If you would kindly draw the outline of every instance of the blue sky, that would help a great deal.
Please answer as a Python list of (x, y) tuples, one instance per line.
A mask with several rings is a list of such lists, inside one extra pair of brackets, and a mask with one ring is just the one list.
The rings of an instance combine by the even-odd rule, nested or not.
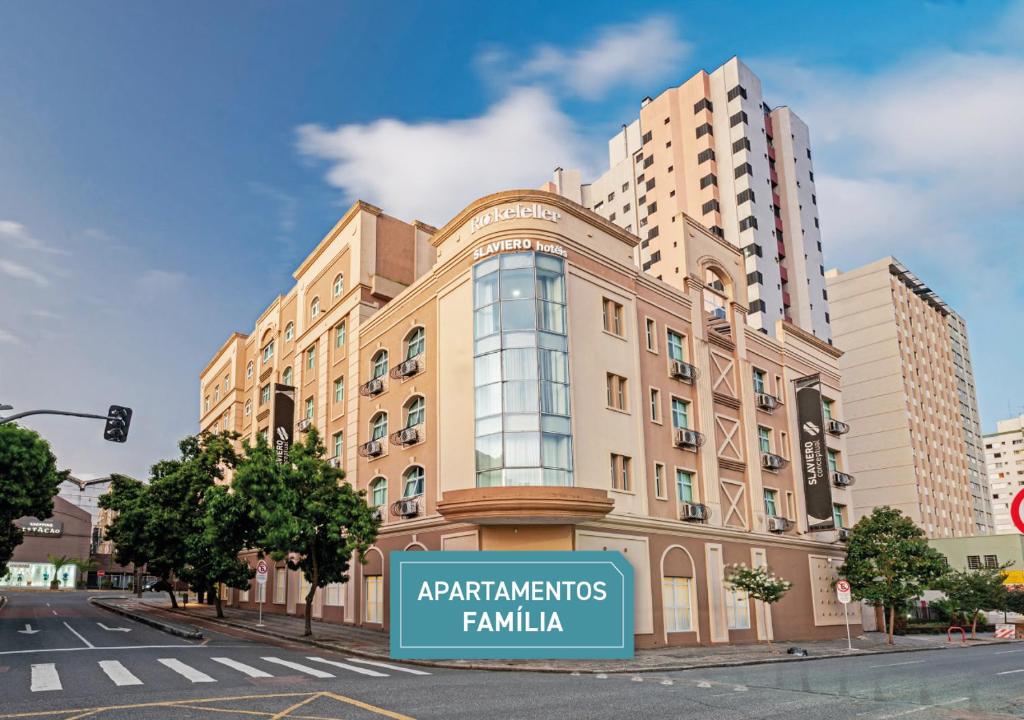
[(762, 77), (770, 104), (789, 104), (811, 125), (827, 266), (851, 267), (892, 252), (968, 318), (985, 427), (1024, 406), (1021, 364), (1024, 287), (1022, 148), (1018, 128), (1024, 115), (1024, 4), (995, 2), (847, 3), (539, 3), (391, 3), (386, 13), (367, 3), (2, 3), (0, 16), (0, 403), (94, 411), (116, 401), (137, 409), (130, 442), (123, 446), (101, 442), (99, 425), (60, 418), (31, 422), (53, 442), (62, 466), (84, 473), (127, 472), (143, 476), (153, 460), (173, 454), (177, 438), (196, 430), (198, 372), (231, 330), (249, 330), (262, 307), (290, 285), (291, 272), (354, 198), (364, 198), (403, 218), (440, 224), (472, 198), (504, 187), (540, 185), (556, 165), (599, 169), (608, 137), (636, 114), (640, 99), (738, 54)]

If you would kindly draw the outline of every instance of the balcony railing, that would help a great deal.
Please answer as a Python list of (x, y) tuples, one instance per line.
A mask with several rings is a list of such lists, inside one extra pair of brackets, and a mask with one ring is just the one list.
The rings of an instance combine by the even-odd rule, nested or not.
[(827, 422), (827, 431), (833, 435), (842, 435), (850, 431), (850, 427), (847, 423), (833, 419), (829, 419)]
[(360, 395), (368, 397), (377, 395), (383, 392), (385, 388), (384, 379), (381, 377), (377, 377), (372, 379), (360, 386)]
[(376, 457), (382, 455), (384, 452), (384, 444), (382, 440), (371, 440), (360, 445), (358, 449), (358, 454), (362, 457)]
[(420, 502), (416, 499), (403, 499), (395, 502), (390, 506), (391, 514), (395, 516), (407, 518), (414, 517), (420, 514)]
[(405, 360), (390, 370), (390, 377), (397, 379), (401, 379), (410, 377), (415, 375), (423, 370), (423, 364), (419, 356)]
[(421, 426), (417, 425), (416, 426), (406, 427), (391, 434), (390, 441), (395, 444), (405, 446), (414, 444), (420, 441), (422, 435), (421, 430)]
[(831, 474), (832, 483), (837, 487), (848, 487), (853, 485), (855, 481), (854, 476), (840, 471), (833, 471)]

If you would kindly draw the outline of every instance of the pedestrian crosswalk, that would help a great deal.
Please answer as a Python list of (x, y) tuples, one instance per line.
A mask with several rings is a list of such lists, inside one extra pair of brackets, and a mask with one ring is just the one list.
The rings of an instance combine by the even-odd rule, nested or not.
[[(379, 661), (346, 656), (343, 661), (311, 655), (298, 658), (286, 658), (275, 656), (261, 656), (257, 658), (246, 658), (245, 662), (231, 657), (217, 656), (198, 658), (192, 655), (185, 660), (175, 657), (136, 659), (130, 669), (120, 660), (104, 659), (96, 662), (101, 675), (116, 687), (143, 686), (148, 682), (161, 685), (187, 682), (191, 684), (250, 679), (267, 679), (282, 676), (294, 677), (300, 675), (322, 680), (364, 677), (371, 678), (385, 678), (402, 675), (429, 676), (427, 671)], [(30, 666), (30, 692), (56, 692), (65, 690), (61, 677), (61, 663), (37, 663)], [(88, 663), (77, 662), (67, 664), (64, 669), (75, 677), (88, 672)]]

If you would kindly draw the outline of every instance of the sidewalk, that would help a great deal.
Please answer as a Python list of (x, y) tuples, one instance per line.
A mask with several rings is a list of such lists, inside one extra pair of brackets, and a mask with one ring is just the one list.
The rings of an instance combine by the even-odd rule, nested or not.
[[(710, 647), (677, 647), (638, 651), (632, 660), (492, 660), (402, 661), (407, 663), (464, 669), (532, 671), (537, 672), (632, 673), (676, 670), (810, 660), (850, 655), (845, 638), (841, 640), (774, 644), (777, 654), (770, 653), (767, 645), (729, 645)], [(384, 660), (389, 659), (389, 636), (385, 633), (344, 625), (314, 621), (312, 638), (303, 638), (304, 622), (302, 617), (263, 613), (263, 628), (256, 627), (258, 617), (256, 612), (224, 607), (225, 619), (216, 619), (214, 606), (191, 604), (185, 609), (171, 610), (167, 596), (147, 595), (140, 601), (133, 597), (121, 600), (103, 599), (106, 604), (117, 603), (134, 612), (162, 617), (172, 622), (187, 619), (202, 623), (213, 623), (242, 629), (280, 639), (310, 644), (325, 649)], [(896, 636), (896, 646), (887, 646), (883, 633), (869, 633), (853, 640), (856, 655), (954, 648), (962, 647), (959, 642), (948, 643), (944, 635)], [(786, 649), (793, 645), (809, 651), (808, 658), (785, 654)], [(981, 635), (977, 641), (968, 641), (968, 647), (999, 642)]]

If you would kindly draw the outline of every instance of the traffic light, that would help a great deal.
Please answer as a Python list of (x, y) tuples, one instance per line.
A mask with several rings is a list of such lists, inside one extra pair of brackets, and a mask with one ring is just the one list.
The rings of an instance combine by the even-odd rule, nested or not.
[(115, 405), (111, 405), (108, 411), (106, 425), (104, 431), (104, 439), (109, 441), (122, 443), (126, 441), (128, 434), (133, 409)]

